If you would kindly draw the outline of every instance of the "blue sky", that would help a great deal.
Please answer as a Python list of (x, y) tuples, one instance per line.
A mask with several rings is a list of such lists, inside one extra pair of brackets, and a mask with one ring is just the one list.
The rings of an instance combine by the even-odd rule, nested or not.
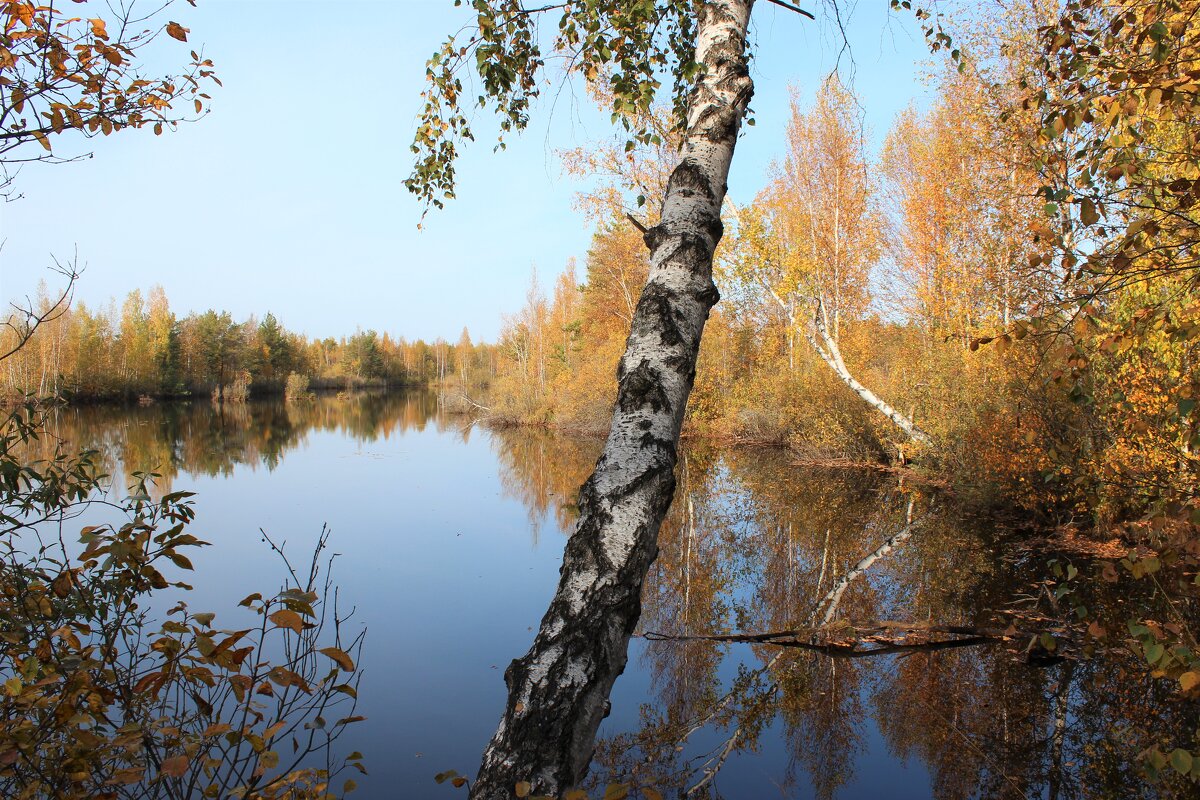
[[(580, 186), (562, 174), (554, 151), (611, 137), (607, 117), (565, 91), (551, 108), (549, 91), (529, 129), (502, 153), (492, 153), (490, 119), (477, 119), (477, 141), (458, 165), (459, 197), (443, 211), (431, 211), (418, 231), (421, 208), (401, 185), (411, 168), (409, 148), (427, 59), (443, 38), (469, 18), (449, 0), (397, 0), (393, 2), (200, 0), (198, 9), (179, 2), (165, 14), (190, 28), (189, 45), (203, 44), (225, 86), (214, 89), (211, 115), (158, 138), (143, 130), (57, 147), (58, 154), (94, 151), (94, 158), (66, 165), (28, 165), (17, 178), (21, 199), (0, 206), (0, 296), (6, 304), (34, 290), (52, 256), (87, 264), (76, 296), (93, 306), (160, 283), (178, 315), (216, 307), (241, 319), (271, 311), (289, 328), (320, 338), (370, 329), (410, 338), (455, 340), (465, 324), (476, 339), (495, 339), (503, 315), (521, 307), (532, 269), (547, 287), (572, 256), (583, 262), (591, 232), (571, 203)], [(731, 198), (741, 203), (752, 199), (782, 147), (790, 84), (809, 93), (836, 64), (840, 40), (819, 7), (816, 24), (761, 0), (753, 14), (756, 125), (739, 142), (730, 181)], [(874, 0), (855, 9), (846, 26), (852, 43), (853, 81), (877, 145), (895, 113), (927, 93), (920, 79), (929, 64), (919, 30), (910, 15), (888, 15), (886, 0)]]

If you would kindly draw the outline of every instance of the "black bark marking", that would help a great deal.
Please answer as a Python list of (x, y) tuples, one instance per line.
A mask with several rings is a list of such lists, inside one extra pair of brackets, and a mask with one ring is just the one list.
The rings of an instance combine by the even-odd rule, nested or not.
[(715, 245), (723, 237), (724, 227), (722, 222), (718, 216), (714, 216), (706, 225), (707, 231), (712, 238)]
[(676, 449), (673, 441), (657, 437), (648, 432), (639, 439), (640, 446), (646, 449), (655, 448), (668, 454), (674, 462)]
[(660, 479), (664, 470), (671, 468), (657, 463), (626, 483), (612, 491), (612, 497), (616, 500), (623, 499), (652, 483)]
[(704, 305), (709, 309), (715, 306), (720, 300), (720, 294), (715, 284), (711, 284), (702, 290), (697, 290), (693, 295), (696, 301)]
[(649, 250), (653, 253), (658, 247), (670, 234), (663, 225), (659, 224), (647, 230), (643, 235), (643, 239)]
[(715, 192), (705, 172), (696, 164), (685, 158), (673, 171), (668, 182), (667, 197), (678, 194), (684, 197), (691, 197), (698, 193), (701, 194), (711, 202), (715, 200)]
[(626, 413), (648, 407), (655, 413), (665, 410), (671, 412), (672, 406), (659, 376), (647, 360), (643, 360), (637, 367), (625, 373), (621, 380), (618, 395), (618, 403), (621, 411)]
[(678, 320), (681, 316), (674, 309), (671, 302), (673, 292), (658, 283), (650, 282), (644, 287), (635, 312), (632, 329), (640, 336), (647, 336), (656, 332), (662, 344), (668, 347), (673, 347), (683, 341), (683, 335), (680, 330)]

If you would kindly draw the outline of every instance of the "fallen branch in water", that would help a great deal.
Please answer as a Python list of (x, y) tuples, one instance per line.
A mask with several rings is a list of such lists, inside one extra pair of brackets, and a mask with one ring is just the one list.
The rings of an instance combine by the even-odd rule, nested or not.
[[(650, 631), (641, 635), (647, 641), (706, 641), (773, 645), (810, 650), (837, 657), (858, 657), (917, 651), (930, 651), (1007, 640), (1020, 635), (1017, 631), (956, 625), (944, 625), (925, 622), (904, 622), (885, 621), (859, 625), (818, 626), (771, 632), (703, 635), (671, 635)], [(963, 637), (947, 639), (930, 639), (933, 634)]]

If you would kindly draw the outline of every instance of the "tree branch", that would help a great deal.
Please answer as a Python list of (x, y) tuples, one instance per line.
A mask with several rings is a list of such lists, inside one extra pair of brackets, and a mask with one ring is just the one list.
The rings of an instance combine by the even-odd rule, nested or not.
[(815, 16), (811, 13), (796, 6), (786, 2), (783, 0), (767, 0), (776, 5), (806, 17), (811, 20), (815, 20)]

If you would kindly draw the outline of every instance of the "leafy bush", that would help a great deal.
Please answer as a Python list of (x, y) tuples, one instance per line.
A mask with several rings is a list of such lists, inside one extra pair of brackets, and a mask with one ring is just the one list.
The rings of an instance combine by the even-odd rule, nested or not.
[[(289, 574), (282, 590), (272, 595), (253, 594), (239, 603), (253, 613), (253, 623), (239, 630), (214, 628), (215, 614), (194, 612), (181, 600), (165, 611), (162, 591), (192, 588), (163, 574), (193, 568), (185, 552), (207, 544), (186, 531), (195, 515), (190, 492), (174, 492), (152, 500), (152, 474), (136, 474), (129, 499), (117, 502), (103, 496), (96, 452), (67, 453), (61, 442), (52, 442), (51, 456), (34, 460), (27, 456), (46, 444), (45, 412), (30, 404), (10, 413), (0, 429), (0, 795), (13, 798), (140, 798), (161, 797), (312, 798), (337, 796), (355, 787), (349, 780), (334, 792), (330, 781), (348, 766), (362, 769), (360, 753), (337, 760), (331, 746), (348, 725), (364, 718), (355, 714), (358, 678), (355, 665), (363, 635), (344, 640), (340, 612), (328, 603), (330, 578), (320, 559), (328, 532), (323, 531), (306, 576), (296, 572), (284, 558)], [(66, 538), (71, 519), (99, 508), (116, 515), (117, 522), (82, 527), (76, 546)], [(282, 656), (275, 664), (267, 659), (268, 652)]]

